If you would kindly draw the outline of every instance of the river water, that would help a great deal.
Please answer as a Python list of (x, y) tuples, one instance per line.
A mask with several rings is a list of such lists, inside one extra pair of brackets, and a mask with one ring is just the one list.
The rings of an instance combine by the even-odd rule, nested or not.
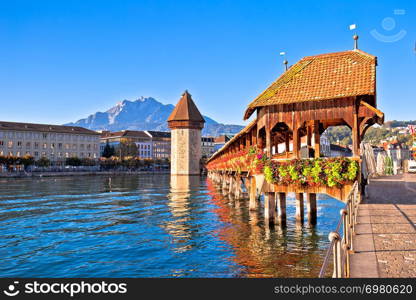
[(202, 177), (171, 177), (167, 175), (124, 175), (120, 176), (90, 176), (25, 179), (0, 179), (0, 277), (317, 277), (328, 243), (328, 233), (335, 228), (343, 204), (335, 199), (319, 195), (317, 226), (309, 227), (306, 219), (304, 226), (297, 226), (294, 220), (295, 209), (293, 196), (287, 199), (287, 229), (265, 227), (262, 210), (254, 214), (248, 211), (248, 200), (231, 200), (218, 192), (210, 181)]

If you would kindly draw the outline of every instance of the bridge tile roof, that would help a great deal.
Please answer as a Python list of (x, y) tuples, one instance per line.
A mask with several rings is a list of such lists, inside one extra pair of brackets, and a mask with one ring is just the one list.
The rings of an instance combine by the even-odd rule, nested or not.
[(377, 61), (376, 57), (360, 50), (351, 50), (342, 52), (332, 53), (305, 57), (290, 68), (284, 73), (261, 94), (249, 104), (245, 114), (244, 119), (248, 119), (257, 107), (312, 101), (326, 100), (340, 98), (362, 95), (375, 95), (376, 85), (376, 69)]

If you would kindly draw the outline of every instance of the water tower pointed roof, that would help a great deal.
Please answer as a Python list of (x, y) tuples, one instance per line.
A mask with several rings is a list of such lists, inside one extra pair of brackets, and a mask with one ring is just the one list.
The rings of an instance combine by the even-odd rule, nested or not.
[(187, 90), (186, 90), (172, 112), (168, 119), (168, 122), (175, 121), (188, 121), (205, 123), (205, 121), (195, 104)]

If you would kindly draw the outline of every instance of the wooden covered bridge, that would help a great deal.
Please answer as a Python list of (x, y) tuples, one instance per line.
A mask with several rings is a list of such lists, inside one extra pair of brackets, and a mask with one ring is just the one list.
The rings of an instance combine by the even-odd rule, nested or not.
[[(324, 193), (345, 202), (353, 186), (359, 186), (356, 182), (360, 180), (360, 143), (367, 129), (374, 124), (383, 124), (384, 114), (376, 108), (376, 74), (377, 58), (360, 50), (355, 50), (304, 57), (285, 72), (262, 93), (248, 105), (244, 115), (244, 121), (256, 114), (253, 120), (240, 132), (211, 157), (207, 162), (208, 176), (224, 193), (236, 198), (242, 197), (247, 192), (250, 199), (250, 211), (259, 209), (259, 195), (264, 194), (264, 214), (269, 223), (286, 224), (286, 194), (293, 191), (296, 195), (296, 221), (303, 222), (304, 216), (304, 196), (306, 194), (308, 218), (311, 223), (316, 223), (316, 193)], [(321, 158), (320, 136), (328, 127), (346, 125), (351, 129), (353, 158)]]

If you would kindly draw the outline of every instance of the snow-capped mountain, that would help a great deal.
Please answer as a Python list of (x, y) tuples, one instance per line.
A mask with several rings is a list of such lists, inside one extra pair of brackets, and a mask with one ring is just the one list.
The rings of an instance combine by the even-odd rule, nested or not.
[[(173, 104), (163, 104), (151, 97), (141, 97), (134, 101), (124, 100), (108, 110), (104, 112), (98, 112), (91, 115), (86, 118), (65, 125), (79, 126), (93, 130), (108, 130), (112, 131), (125, 130), (148, 130), (169, 131), (166, 120), (174, 108)], [(228, 125), (219, 123), (209, 117), (203, 116), (206, 122), (202, 134), (206, 136), (217, 136), (223, 134), (233, 134), (238, 132), (244, 127), (239, 125)]]

